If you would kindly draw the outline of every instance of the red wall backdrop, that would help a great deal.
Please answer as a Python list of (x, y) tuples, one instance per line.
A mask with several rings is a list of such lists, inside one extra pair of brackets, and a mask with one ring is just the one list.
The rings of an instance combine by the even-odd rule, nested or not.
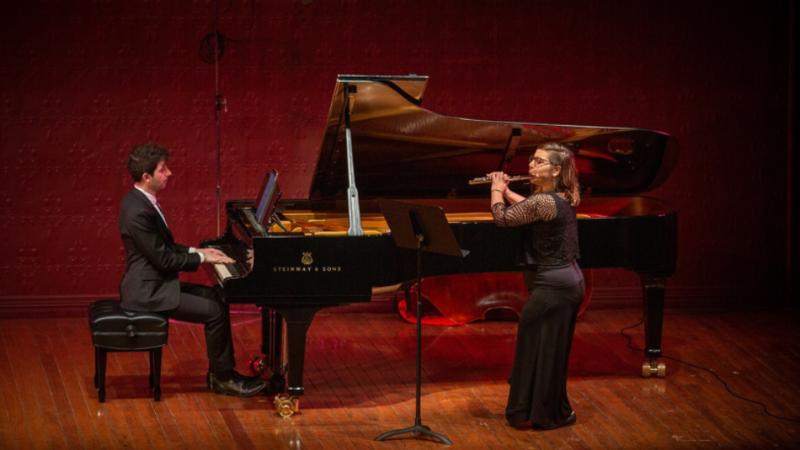
[[(790, 2), (492, 1), (220, 0), (220, 29), (228, 38), (220, 67), (220, 88), (229, 105), (223, 116), (222, 174), (224, 199), (253, 197), (266, 166), (279, 168), (286, 196), (301, 197), (307, 193), (335, 77), (338, 73), (425, 74), (431, 77), (424, 106), (444, 114), (486, 119), (642, 127), (668, 131), (681, 142), (680, 161), (668, 182), (649, 194), (669, 201), (679, 212), (679, 266), (668, 286), (668, 301), (674, 304), (712, 304), (751, 305), (780, 301), (787, 260), (787, 195), (791, 34)], [(118, 202), (131, 183), (123, 165), (128, 151), (136, 143), (155, 140), (172, 148), (173, 183), (159, 198), (178, 239), (189, 244), (216, 235), (215, 200), (214, 70), (199, 57), (201, 38), (213, 29), (215, 1), (85, 1), (65, 2), (32, 1), (3, 6), (5, 18), (0, 41), (3, 60), (0, 70), (0, 313), (36, 312), (84, 305), (99, 296), (116, 295), (124, 257), (116, 226)], [(637, 277), (620, 270), (605, 270), (596, 276), (597, 303), (637, 302), (640, 295)]]

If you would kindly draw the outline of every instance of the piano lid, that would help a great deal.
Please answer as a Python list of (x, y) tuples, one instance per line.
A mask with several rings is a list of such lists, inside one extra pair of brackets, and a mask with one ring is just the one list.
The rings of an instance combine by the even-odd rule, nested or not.
[(575, 151), (582, 188), (591, 188), (591, 193), (624, 194), (639, 193), (656, 187), (667, 177), (677, 156), (677, 143), (668, 134), (645, 129), (476, 120), (437, 114), (420, 106), (428, 77), (415, 75), (401, 76), (339, 75), (334, 90), (321, 150), (311, 188), (311, 199), (342, 197), (348, 188), (343, 106), (349, 90), (356, 184), (361, 198), (378, 197), (473, 197), (486, 195), (487, 186), (468, 186), (468, 180), (495, 170), (504, 170), (510, 174), (527, 174), (528, 159), (538, 144), (553, 141), (565, 143)]

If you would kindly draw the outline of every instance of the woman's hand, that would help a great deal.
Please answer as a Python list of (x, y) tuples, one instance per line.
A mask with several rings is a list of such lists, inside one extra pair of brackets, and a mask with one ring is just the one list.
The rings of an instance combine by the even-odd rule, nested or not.
[(501, 193), (505, 193), (508, 187), (509, 176), (503, 172), (492, 172), (487, 175), (491, 178), (491, 192), (498, 191)]

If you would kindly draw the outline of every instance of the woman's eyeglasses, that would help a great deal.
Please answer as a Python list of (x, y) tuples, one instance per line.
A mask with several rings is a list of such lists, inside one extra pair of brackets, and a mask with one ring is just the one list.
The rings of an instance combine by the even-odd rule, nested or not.
[(549, 160), (542, 158), (534, 156), (529, 157), (529, 163), (533, 163), (536, 165), (551, 164)]

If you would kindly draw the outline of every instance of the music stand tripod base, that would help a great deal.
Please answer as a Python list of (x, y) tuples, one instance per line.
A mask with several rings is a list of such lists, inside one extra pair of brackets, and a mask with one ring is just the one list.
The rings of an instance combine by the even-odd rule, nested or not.
[(412, 434), (415, 436), (427, 436), (438, 442), (448, 445), (452, 445), (452, 441), (442, 434), (431, 430), (429, 427), (421, 424), (415, 424), (414, 426), (402, 429), (385, 432), (378, 436), (375, 440), (380, 441), (384, 441), (396, 436), (408, 433)]

